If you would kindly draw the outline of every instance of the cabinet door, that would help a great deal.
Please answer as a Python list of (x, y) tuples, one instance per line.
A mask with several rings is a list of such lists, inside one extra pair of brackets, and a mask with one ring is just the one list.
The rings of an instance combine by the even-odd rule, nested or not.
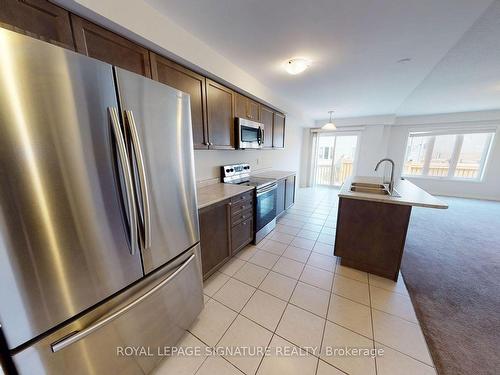
[(238, 93), (235, 93), (235, 117), (245, 118), (254, 121), (259, 121), (260, 117), (259, 112), (259, 103), (253, 100)]
[(239, 93), (235, 93), (235, 117), (243, 118), (247, 118), (247, 98)]
[(261, 105), (260, 108), (260, 121), (264, 126), (264, 148), (271, 148), (273, 145), (273, 120), (274, 114), (273, 110)]
[(206, 136), (207, 132), (205, 86), (206, 81), (204, 77), (169, 60), (152, 52), (150, 54), (151, 61), (152, 75), (153, 79), (179, 90), (190, 94), (190, 98), (193, 138), (194, 149), (208, 149)]
[(277, 186), (277, 210), (276, 214), (277, 216), (281, 214), (285, 209), (285, 197), (286, 183), (286, 179), (283, 179), (278, 181)]
[(249, 243), (253, 240), (253, 220), (251, 217), (242, 221), (238, 224), (232, 227), (231, 242), (232, 256), (238, 252), (242, 249)]
[(209, 147), (215, 149), (234, 149), (234, 114), (233, 110), (234, 98), (234, 94), (232, 90), (211, 80), (207, 79), (206, 83), (207, 93), (207, 102), (208, 134)]
[(273, 147), (278, 148), (284, 148), (285, 123), (285, 117), (283, 114), (275, 112), (274, 114), (273, 135)]
[(0, 26), (27, 35), (70, 49), (74, 50), (74, 46), (69, 14), (67, 11), (45, 0), (0, 0)]
[(71, 14), (71, 20), (73, 28), (76, 50), (83, 54), (147, 77), (151, 77), (149, 54), (148, 50), (122, 37), (99, 26), (77, 16)]
[(253, 121), (260, 121), (259, 107), (259, 103), (251, 99), (247, 98), (247, 118)]
[(287, 209), (293, 205), (295, 196), (295, 176), (290, 176), (286, 179), (285, 200), (285, 209)]
[(230, 246), (231, 241), (230, 222), (230, 201), (226, 200), (202, 209), (199, 211), (200, 231), (200, 239), (202, 266), (202, 270), (204, 278), (208, 277), (211, 274), (229, 258), (231, 253)]

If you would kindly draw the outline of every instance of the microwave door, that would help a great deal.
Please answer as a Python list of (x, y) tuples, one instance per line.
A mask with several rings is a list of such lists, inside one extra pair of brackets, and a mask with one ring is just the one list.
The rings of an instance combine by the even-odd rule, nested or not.
[(260, 128), (246, 126), (242, 124), (240, 134), (241, 144), (242, 144), (244, 148), (257, 148), (259, 147), (260, 137)]

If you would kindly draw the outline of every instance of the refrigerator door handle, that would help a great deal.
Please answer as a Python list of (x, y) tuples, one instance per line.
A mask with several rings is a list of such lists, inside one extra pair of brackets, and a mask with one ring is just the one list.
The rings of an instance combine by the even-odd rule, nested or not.
[(125, 187), (127, 206), (129, 215), (130, 245), (130, 254), (135, 256), (135, 252), (137, 243), (137, 215), (133, 192), (134, 188), (131, 174), (131, 170), (124, 138), (120, 127), (118, 111), (117, 107), (108, 107), (112, 125), (114, 137), (117, 145), (119, 158), (126, 187)]
[(150, 249), (151, 244), (151, 217), (150, 208), (149, 189), (143, 155), (142, 149), (135, 122), (134, 116), (132, 110), (125, 110), (125, 117), (129, 126), (135, 159), (138, 165), (137, 166), (140, 186), (143, 211), (144, 243), (144, 250)]
[(182, 265), (167, 278), (127, 304), (111, 314), (100, 319), (91, 325), (79, 331), (73, 332), (59, 340), (51, 344), (51, 350), (55, 353), (82, 339), (110, 323), (135, 307), (162, 288), (163, 287), (170, 282), (190, 264), (197, 256), (194, 252)]

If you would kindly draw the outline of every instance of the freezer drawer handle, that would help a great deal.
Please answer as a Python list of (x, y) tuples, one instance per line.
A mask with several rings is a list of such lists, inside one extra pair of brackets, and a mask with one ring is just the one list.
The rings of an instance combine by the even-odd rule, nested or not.
[(132, 181), (131, 171), (125, 142), (119, 123), (119, 117), (117, 107), (108, 107), (109, 112), (112, 124), (113, 132), (118, 149), (119, 158), (126, 187), (126, 197), (129, 216), (130, 244), (131, 245), (130, 254), (134, 256), (137, 242), (137, 215), (133, 192), (134, 188)]
[(150, 212), (149, 189), (145, 167), (142, 149), (133, 113), (131, 110), (125, 110), (125, 116), (129, 125), (135, 158), (137, 164), (141, 193), (142, 197), (143, 215), (144, 241), (144, 250), (150, 249), (151, 243), (151, 216)]
[(98, 320), (94, 323), (83, 330), (77, 331), (51, 344), (51, 350), (55, 353), (76, 342), (82, 339), (110, 323), (135, 307), (166, 285), (180, 273), (194, 260), (196, 255), (192, 254), (181, 266), (166, 279), (155, 286), (117, 311)]

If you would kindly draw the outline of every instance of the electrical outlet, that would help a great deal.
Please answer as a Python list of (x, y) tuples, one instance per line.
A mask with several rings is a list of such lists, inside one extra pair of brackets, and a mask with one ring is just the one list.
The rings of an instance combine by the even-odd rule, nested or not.
[(260, 158), (257, 158), (256, 161), (256, 165), (259, 165), (260, 163)]

